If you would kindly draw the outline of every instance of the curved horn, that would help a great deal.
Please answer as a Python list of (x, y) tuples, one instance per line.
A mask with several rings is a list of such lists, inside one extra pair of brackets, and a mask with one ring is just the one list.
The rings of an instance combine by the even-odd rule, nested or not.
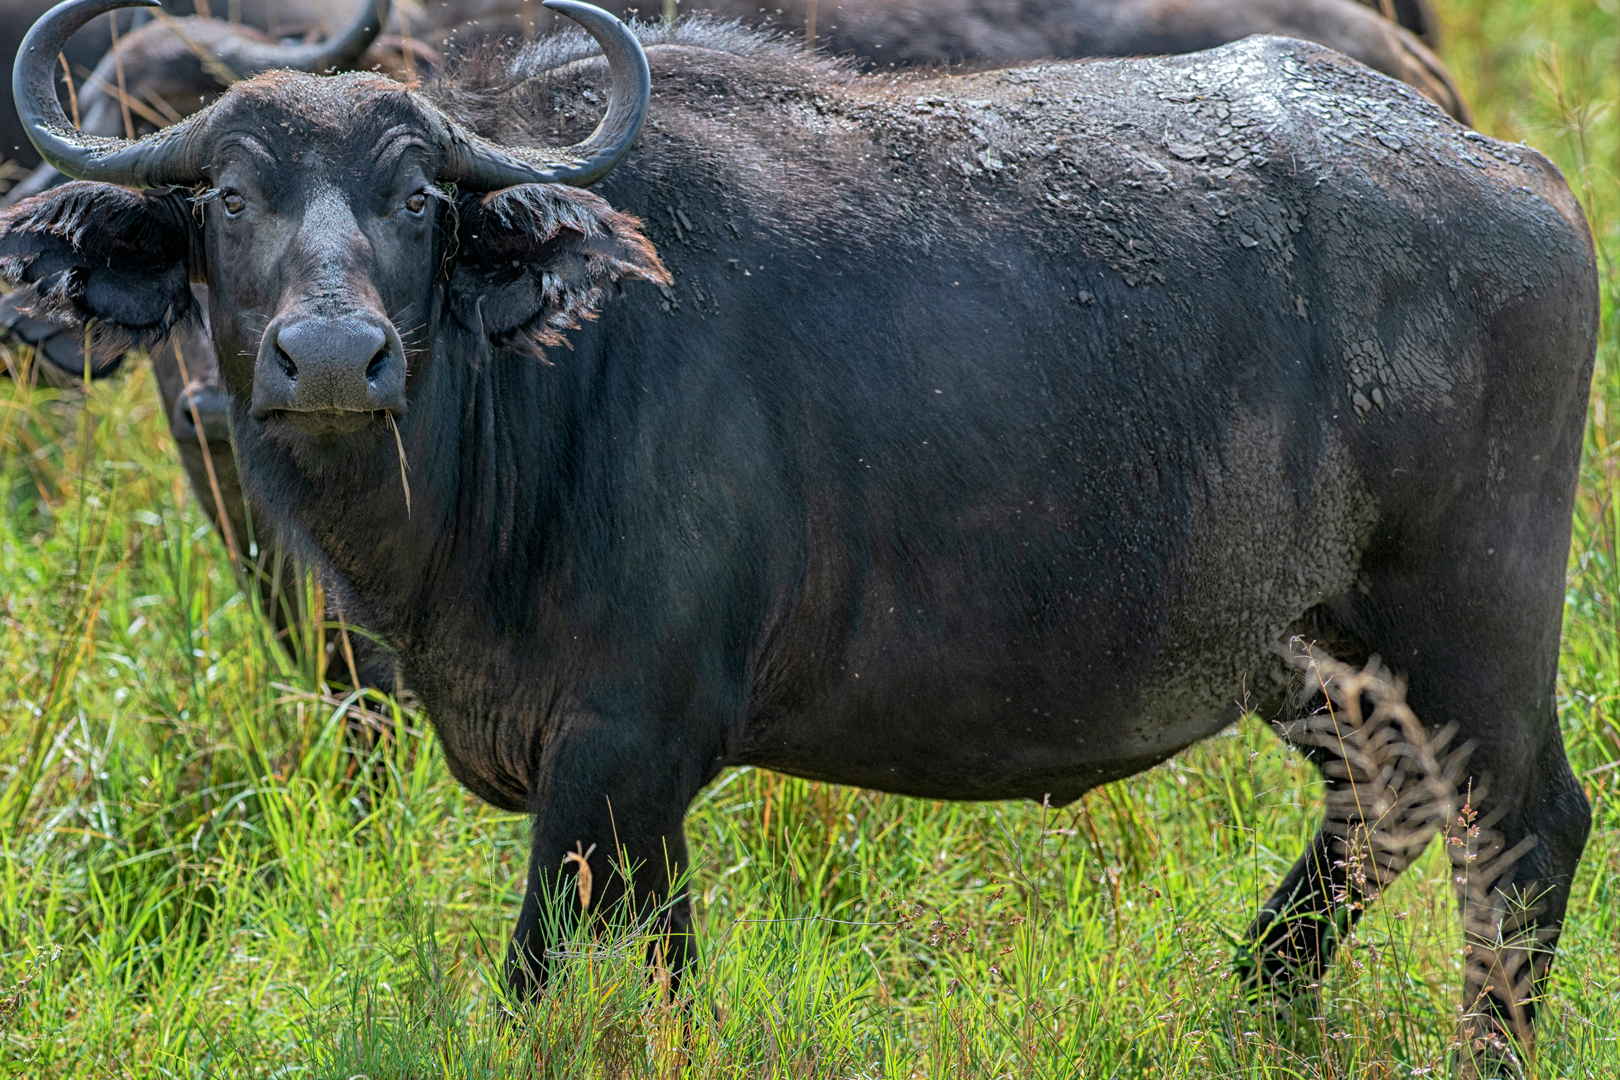
[(244, 78), (268, 70), (287, 69), (318, 73), (353, 67), (379, 35), (391, 9), (391, 0), (362, 0), (353, 22), (342, 34), (322, 42), (307, 44), (266, 43), (244, 36), (231, 38), (216, 48), (216, 55), (231, 71)]
[(27, 135), (44, 160), (69, 177), (136, 187), (151, 187), (191, 183), (201, 177), (193, 139), (195, 116), (133, 143), (121, 139), (87, 135), (72, 128), (57, 97), (53, 80), (59, 54), (72, 34), (97, 16), (126, 7), (159, 8), (159, 0), (64, 0), (42, 16), (25, 37), (15, 59), (13, 77), (14, 98)]
[(561, 149), (504, 147), (480, 138), (456, 124), (449, 125), (447, 158), (439, 177), (477, 190), (493, 190), (521, 183), (557, 183), (584, 188), (603, 178), (627, 153), (640, 130), (651, 97), (650, 72), (644, 52), (634, 34), (612, 14), (579, 0), (545, 0), (543, 5), (579, 23), (598, 43), (610, 65), (612, 83), (607, 112), (595, 130), (584, 142)]

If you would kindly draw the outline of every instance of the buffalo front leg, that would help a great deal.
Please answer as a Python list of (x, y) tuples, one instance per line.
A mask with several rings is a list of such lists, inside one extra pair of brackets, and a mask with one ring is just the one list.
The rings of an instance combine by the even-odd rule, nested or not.
[(1291, 997), (1303, 988), (1313, 987), (1320, 981), (1341, 934), (1360, 916), (1360, 902), (1348, 903), (1350, 884), (1332, 836), (1320, 827), (1308, 848), (1260, 910), (1246, 933), (1246, 945), (1237, 959), (1238, 974), (1251, 994), (1264, 990)]
[(653, 939), (650, 951), (655, 973), (675, 979), (695, 953), (689, 900), (680, 886), (688, 864), (684, 811), (702, 783), (683, 783), (681, 767), (655, 752), (643, 755), (599, 748), (596, 753), (573, 747), (559, 756), (536, 801), (526, 893), (507, 956), (506, 983), (515, 1001), (531, 999), (543, 986), (553, 965), (574, 946), (588, 949), (594, 936), (625, 931), (633, 922)]

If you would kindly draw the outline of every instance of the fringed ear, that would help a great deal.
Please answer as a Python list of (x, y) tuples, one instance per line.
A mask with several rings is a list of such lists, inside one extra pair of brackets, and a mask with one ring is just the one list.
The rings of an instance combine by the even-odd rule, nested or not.
[(78, 329), (91, 323), (95, 352), (113, 354), (135, 345), (156, 345), (178, 324), (199, 314), (188, 283), (198, 229), (190, 216), (186, 196), (178, 192), (152, 195), (106, 184), (72, 182), (26, 200), (0, 214), (0, 278), (29, 287), (17, 306), (31, 316)]
[(643, 280), (666, 285), (671, 280), (636, 218), (613, 210), (604, 199), (588, 191), (560, 185), (523, 184), (481, 196), (463, 196), (458, 203), (457, 247), (449, 276), (449, 312), (465, 327), (474, 331), (480, 322), (488, 339), (497, 346), (542, 355), (544, 347), (568, 344), (563, 332), (594, 316), (609, 286), (622, 280)]

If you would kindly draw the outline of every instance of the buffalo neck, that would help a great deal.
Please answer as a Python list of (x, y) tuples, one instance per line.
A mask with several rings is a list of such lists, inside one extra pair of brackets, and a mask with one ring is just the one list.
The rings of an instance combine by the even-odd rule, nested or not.
[[(604, 513), (577, 505), (578, 477), (568, 466), (592, 380), (587, 356), (567, 352), (564, 366), (480, 346), (473, 334), (445, 316), (428, 348), (422, 371), (412, 373), (411, 408), (394, 429), (384, 422), (352, 436), (342, 456), (314, 463), (296, 460), (270, 443), (251, 421), (238, 417), (244, 479), (270, 519), (286, 523), (295, 547), (314, 557), (340, 601), (402, 651), (418, 646), (452, 610), (472, 612), (505, 633), (527, 634), (533, 594), (568, 565), (566, 532), (573, 518)], [(599, 503), (611, 501), (609, 490), (598, 484), (591, 486)]]

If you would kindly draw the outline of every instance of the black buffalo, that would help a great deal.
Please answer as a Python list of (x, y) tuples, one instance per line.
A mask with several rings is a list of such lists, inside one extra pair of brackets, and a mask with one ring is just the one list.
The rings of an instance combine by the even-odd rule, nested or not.
[[(208, 110), (138, 143), (85, 139), (64, 123), (47, 78), (64, 32), (121, 0), (69, 0), (38, 26), (18, 66), (31, 137), (60, 169), (80, 178), (0, 216), (0, 268), (21, 281), (53, 281), (38, 303), (128, 339), (155, 341), (194, 315), (190, 280), (204, 280), (244, 481), (260, 512), (321, 561), (348, 611), (385, 635), (428, 710), (456, 778), (492, 804), (535, 814), (528, 891), (508, 958), (512, 986), (526, 992), (545, 959), (541, 897), (572, 874), (564, 853), (587, 850), (601, 905), (624, 895), (616, 865), (634, 864), (637, 902), (657, 902), (687, 862), (684, 808), (725, 766), (744, 764), (930, 798), (1066, 800), (1149, 767), (1238, 719), (1241, 700), (1278, 719), (1292, 700), (1275, 642), (1298, 633), (1347, 658), (1376, 653), (1410, 667), (1410, 703), (1428, 722), (1459, 724), (1504, 840), (1538, 839), (1498, 888), (1532, 905), (1541, 941), (1555, 941), (1591, 815), (1564, 753), (1554, 703), (1563, 579), (1598, 314), (1592, 239), (1563, 179), (1543, 157), (1463, 130), (1414, 92), (1310, 44), (1262, 37), (1195, 56), (868, 79), (733, 30), (648, 31), (653, 75), (633, 36), (596, 8), (553, 0), (601, 41), (607, 65), (572, 38), (414, 90), (377, 76), (272, 73), (235, 85)], [(1252, 928), (1258, 979), (1318, 976), (1334, 943), (1323, 915), (1354, 888), (1320, 834)], [(688, 906), (677, 897), (669, 919), (674, 956), (690, 949)], [(1509, 1001), (1479, 1022), (1517, 1028), (1534, 1006)], [(608, 113), (583, 143), (566, 144), (605, 99)], [(653, 86), (659, 103), (631, 154)]]

